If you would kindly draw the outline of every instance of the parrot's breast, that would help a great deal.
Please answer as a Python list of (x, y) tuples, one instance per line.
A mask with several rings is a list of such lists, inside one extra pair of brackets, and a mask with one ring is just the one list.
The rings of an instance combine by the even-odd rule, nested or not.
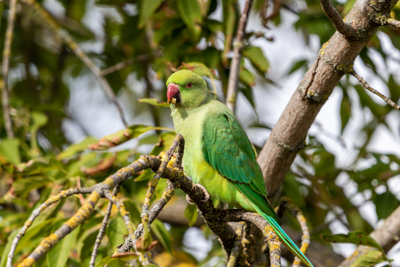
[(183, 165), (185, 174), (191, 178), (194, 183), (203, 185), (207, 190), (213, 199), (217, 199), (239, 208), (243, 208), (250, 211), (255, 211), (253, 206), (236, 188), (231, 181), (219, 174), (220, 173), (205, 161), (203, 153), (203, 133), (204, 121), (208, 118), (223, 110), (225, 106), (217, 100), (214, 100), (198, 108), (189, 110), (183, 110), (175, 109), (171, 112), (176, 133), (181, 134), (185, 140), (185, 149), (183, 159)]

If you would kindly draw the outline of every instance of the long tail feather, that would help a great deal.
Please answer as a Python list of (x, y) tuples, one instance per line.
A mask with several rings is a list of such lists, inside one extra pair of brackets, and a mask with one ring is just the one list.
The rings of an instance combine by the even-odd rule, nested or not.
[(302, 262), (308, 266), (313, 267), (314, 267), (312, 264), (296, 245), (284, 231), (276, 221), (265, 213), (259, 208), (255, 205), (253, 203), (253, 206), (262, 217), (267, 220), (267, 222), (271, 225), (278, 236), (286, 247), (295, 255), (299, 258), (300, 258)]

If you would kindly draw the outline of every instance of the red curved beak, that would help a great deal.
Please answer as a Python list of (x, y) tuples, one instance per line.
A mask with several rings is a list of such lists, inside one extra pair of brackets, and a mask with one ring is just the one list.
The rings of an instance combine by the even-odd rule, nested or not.
[(177, 85), (173, 83), (171, 83), (168, 85), (167, 92), (167, 97), (168, 103), (173, 104), (179, 103), (180, 101), (180, 91)]

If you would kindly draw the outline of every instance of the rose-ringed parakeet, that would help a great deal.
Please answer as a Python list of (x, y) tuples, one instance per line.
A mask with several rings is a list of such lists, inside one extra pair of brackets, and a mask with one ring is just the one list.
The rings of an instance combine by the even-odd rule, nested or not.
[(192, 178), (193, 182), (206, 188), (211, 197), (230, 204), (236, 207), (259, 213), (272, 226), (284, 245), (309, 266), (313, 266), (312, 264), (283, 230), (280, 226), (280, 220), (266, 198), (267, 194), (263, 177), (261, 170), (256, 160), (256, 156), (252, 146), (245, 132), (231, 111), (222, 103), (217, 100), (210, 94), (205, 81), (202, 77), (189, 70), (180, 70), (171, 75), (167, 82), (167, 97), (170, 104), (175, 131), (183, 136), (185, 140), (185, 152), (183, 158), (183, 165), (185, 173)]

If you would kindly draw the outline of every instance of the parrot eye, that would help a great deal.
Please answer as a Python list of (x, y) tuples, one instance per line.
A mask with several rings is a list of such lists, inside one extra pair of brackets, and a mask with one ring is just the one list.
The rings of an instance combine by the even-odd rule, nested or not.
[(188, 83), (187, 83), (186, 87), (188, 88), (192, 88), (192, 83), (190, 82)]

